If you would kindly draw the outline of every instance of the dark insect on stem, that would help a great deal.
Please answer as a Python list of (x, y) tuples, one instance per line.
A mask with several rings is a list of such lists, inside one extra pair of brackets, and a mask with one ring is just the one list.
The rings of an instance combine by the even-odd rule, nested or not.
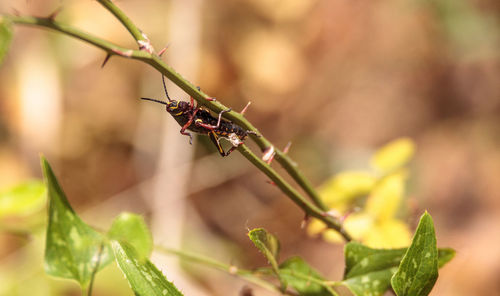
[[(150, 98), (140, 98), (142, 99), (166, 105), (166, 110), (178, 123), (182, 127), (179, 133), (190, 137), (190, 144), (192, 144), (192, 135), (187, 130), (203, 135), (207, 135), (216, 147), (221, 156), (227, 156), (237, 148), (249, 134), (258, 134), (254, 132), (246, 130), (234, 123), (228, 120), (222, 119), (222, 115), (227, 112), (231, 111), (231, 108), (221, 111), (216, 118), (209, 111), (196, 106), (195, 108), (192, 96), (189, 102), (173, 100), (169, 97), (164, 78), (162, 74), (162, 80), (165, 93), (168, 100), (167, 102)], [(232, 146), (226, 153), (220, 142), (220, 138), (224, 138), (230, 142)], [(212, 98), (210, 100), (216, 100)]]

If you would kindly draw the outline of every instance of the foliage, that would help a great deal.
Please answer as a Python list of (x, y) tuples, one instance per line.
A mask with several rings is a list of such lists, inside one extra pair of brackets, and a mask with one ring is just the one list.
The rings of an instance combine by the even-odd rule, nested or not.
[[(342, 288), (346, 288), (354, 295), (382, 295), (391, 287), (398, 296), (408, 295), (428, 295), (438, 278), (438, 269), (454, 257), (453, 249), (438, 249), (432, 218), (426, 211), (423, 215), (409, 247), (394, 249), (410, 244), (410, 232), (408, 226), (397, 217), (405, 192), (405, 185), (408, 175), (406, 168), (416, 149), (411, 140), (404, 138), (390, 143), (377, 151), (371, 159), (371, 170), (342, 172), (326, 182), (321, 189), (322, 200), (286, 154), (276, 149), (276, 159), (309, 196), (312, 201), (307, 200), (266, 163), (256, 156), (243, 144), (238, 150), (268, 176), (288, 197), (304, 210), (307, 215), (315, 218), (308, 227), (309, 233), (316, 234), (322, 232), (325, 239), (332, 241), (350, 240), (349, 232), (362, 243), (348, 242), (345, 247), (345, 271), (343, 279), (339, 281), (327, 280), (301, 257), (293, 256), (280, 263), (279, 257), (280, 245), (279, 239), (262, 228), (252, 229), (248, 234), (249, 238), (268, 261), (271, 266), (252, 271), (225, 265), (214, 260), (177, 251), (173, 252), (181, 257), (219, 268), (259, 285), (285, 294), (313, 296), (328, 295), (344, 295)], [(46, 229), (45, 254), (45, 272), (55, 277), (75, 280), (91, 296), (95, 275), (114, 261), (124, 274), (133, 292), (137, 295), (183, 295), (149, 259), (153, 248), (153, 239), (143, 217), (130, 213), (123, 213), (117, 217), (107, 232), (96, 230), (82, 220), (72, 208), (47, 160), (42, 155), (41, 163), (45, 186), (37, 181), (27, 182), (0, 192), (0, 218), (13, 215), (28, 215), (39, 210), (48, 196), (48, 221)], [(5, 56), (12, 37), (11, 22), (47, 27), (85, 41), (106, 51), (108, 56), (115, 55), (140, 60), (153, 66), (214, 112), (226, 109), (221, 103), (207, 101), (207, 97), (155, 56), (146, 37), (111, 1), (97, 0), (115, 15), (136, 39), (141, 50), (127, 50), (111, 43), (54, 21), (55, 15), (47, 18), (21, 17), (0, 17), (0, 63)], [(249, 130), (258, 132), (242, 115), (229, 112), (229, 118)], [(264, 151), (273, 146), (263, 136), (253, 139)], [(363, 208), (351, 215), (352, 209), (359, 206)], [(278, 279), (280, 286), (273, 285)], [(393, 249), (380, 249), (387, 246)]]
[(47, 227), (45, 257), (45, 269), (48, 274), (58, 277), (73, 279), (77, 281), (83, 288), (87, 288), (95, 272), (94, 270), (101, 269), (111, 262), (112, 258), (111, 254), (111, 250), (105, 241), (105, 237), (86, 224), (79, 218), (71, 207), (50, 166), (42, 155), (41, 162), (44, 178), (47, 188), (49, 200), (49, 209), (48, 213), (49, 219)]
[[(403, 201), (408, 173), (405, 167), (411, 159), (415, 151), (415, 144), (409, 138), (401, 138), (389, 143), (375, 152), (371, 160), (372, 171), (351, 171), (341, 172), (325, 182), (320, 189), (320, 193), (327, 205), (339, 216), (345, 216), (344, 227), (354, 238), (363, 242), (368, 246), (380, 248), (406, 247), (410, 242), (410, 231), (408, 226), (397, 216)], [(312, 235), (321, 233), (324, 239), (331, 242), (343, 242), (342, 237), (337, 233), (327, 229), (323, 222), (315, 219), (309, 224), (308, 233)], [(354, 210), (360, 207), (360, 210)]]
[[(375, 295), (382, 295), (391, 285), (391, 277), (397, 272), (401, 273), (406, 272), (406, 267), (401, 267), (402, 263), (401, 261), (409, 249), (405, 248), (395, 249), (373, 249), (359, 243), (351, 242), (345, 246), (345, 254), (346, 266), (343, 283), (352, 291), (357, 295), (364, 295), (365, 291), (369, 291)], [(431, 248), (436, 246), (432, 242), (432, 236), (435, 239), (434, 233), (429, 231), (425, 232), (421, 231), (424, 227), (428, 228), (433, 228), (431, 219), (429, 224), (428, 214), (424, 214), (417, 230), (414, 236), (423, 236), (428, 240), (425, 244), (425, 248)], [(441, 268), (454, 257), (454, 250), (443, 248), (445, 249), (439, 249), (437, 263)], [(427, 260), (426, 254), (420, 253), (413, 259), (418, 260)]]
[[(293, 257), (286, 260), (280, 265), (276, 275), (301, 295), (338, 295), (339, 291), (335, 291), (335, 287), (346, 286), (355, 296), (368, 295), (383, 295), (391, 286), (399, 295), (427, 295), (437, 279), (437, 268), (443, 266), (453, 258), (455, 252), (450, 249), (437, 249), (433, 224), (429, 214), (425, 213), (421, 219), (412, 244), (409, 248), (391, 249), (373, 249), (360, 243), (352, 242), (348, 243), (345, 248), (345, 262), (346, 266), (343, 281), (327, 281), (305, 261), (299, 257)], [(249, 231), (256, 231), (266, 236), (270, 235), (262, 228)], [(398, 292), (401, 286), (410, 291)], [(435, 267), (435, 273), (426, 269)], [(409, 278), (401, 278), (405, 273)]]
[(278, 269), (278, 262), (277, 264), (279, 252), (280, 247), (278, 239), (273, 235), (269, 233), (265, 230), (261, 228), (257, 228), (250, 231), (248, 235), (251, 240), (255, 245), (264, 255), (275, 271), (279, 270)]
[(0, 65), (7, 53), (10, 44), (12, 39), (12, 25), (10, 21), (6, 18), (0, 16)]
[(45, 260), (46, 273), (58, 277), (77, 280), (84, 290), (88, 288), (96, 273), (107, 265), (112, 262), (114, 253), (114, 257), (130, 284), (136, 295), (182, 295), (178, 291), (147, 258), (152, 251), (152, 242), (151, 235), (141, 216), (125, 212), (115, 219), (107, 234), (102, 234), (85, 223), (72, 209), (49, 164), (43, 156), (41, 162), (45, 182), (48, 190), (49, 204)]
[(110, 239), (128, 242), (135, 250), (140, 258), (148, 258), (151, 254), (153, 247), (153, 242), (151, 234), (143, 218), (138, 215), (130, 213), (122, 213), (114, 220), (107, 234)]
[(282, 279), (296, 291), (302, 295), (309, 296), (326, 295), (333, 294), (333, 290), (329, 289), (327, 285), (323, 284), (325, 282), (324, 278), (305, 261), (301, 257), (296, 256), (286, 259), (279, 267), (279, 272)]
[(413, 239), (412, 243), (406, 252), (401, 262), (397, 271), (393, 276), (391, 280), (392, 287), (398, 296), (423, 295), (427, 295), (431, 290), (438, 277), (438, 252), (437, 245), (433, 223), (431, 216), (426, 212), (422, 217)]
[(148, 260), (140, 257), (133, 247), (124, 242), (113, 241), (112, 244), (116, 260), (131, 286), (136, 295), (155, 295), (162, 296), (167, 295), (180, 296), (182, 295), (172, 283), (168, 282), (164, 276), (158, 268)]
[[(262, 228), (250, 230), (248, 236), (257, 248), (268, 260), (270, 267), (263, 267), (255, 271), (236, 270), (232, 267), (225, 268), (224, 264), (198, 256), (177, 251), (178, 255), (187, 260), (192, 260), (226, 270), (230, 273), (238, 275), (257, 284), (263, 275), (274, 277), (280, 281), (279, 292), (288, 293), (291, 289), (300, 295), (310, 296), (331, 295), (344, 295), (340, 287), (345, 286), (355, 295), (381, 295), (391, 287), (398, 295), (427, 295), (432, 288), (437, 277), (437, 269), (453, 258), (455, 252), (450, 249), (437, 249), (433, 224), (429, 214), (425, 213), (422, 217), (410, 248), (388, 249), (375, 249), (356, 242), (350, 242), (345, 247), (345, 272), (342, 281), (329, 281), (302, 258), (295, 255), (280, 262), (279, 257), (280, 243), (277, 237)], [(49, 203), (45, 263), (47, 273), (54, 276), (76, 280), (85, 289), (91, 290), (93, 277), (114, 259), (126, 277), (135, 295), (182, 295), (176, 287), (168, 281), (149, 259), (153, 245), (150, 231), (142, 217), (131, 213), (121, 213), (113, 222), (106, 234), (96, 230), (84, 222), (72, 209), (48, 162), (42, 157), (41, 162)], [(31, 182), (32, 186), (39, 190), (7, 190), (11, 199), (16, 200), (16, 196), (23, 197), (29, 192), (40, 194), (39, 182)], [(24, 198), (29, 206), (32, 199)], [(13, 188), (32, 188), (22, 185)]]
[(40, 210), (44, 205), (46, 201), (46, 188), (42, 182), (38, 180), (30, 180), (4, 189), (0, 191), (0, 219), (5, 217), (16, 216), (26, 216)]

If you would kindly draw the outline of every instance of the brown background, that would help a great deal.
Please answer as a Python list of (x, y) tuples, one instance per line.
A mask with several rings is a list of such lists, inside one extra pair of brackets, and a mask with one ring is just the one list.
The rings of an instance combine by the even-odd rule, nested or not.
[[(500, 244), (500, 123), (500, 2), (493, 0), (376, 1), (302, 0), (188, 1), (121, 1), (116, 2), (149, 37), (157, 51), (168, 44), (165, 60), (205, 92), (239, 111), (249, 100), (253, 101), (246, 117), (277, 146), (282, 147), (292, 140), (291, 155), (316, 186), (340, 170), (366, 167), (371, 153), (379, 146), (402, 135), (413, 138), (418, 146), (408, 193), (414, 212), (411, 222), (426, 208), (435, 220), (439, 246), (455, 247), (458, 256), (440, 271), (440, 277), (431, 295), (499, 295)], [(331, 280), (342, 277), (342, 247), (309, 238), (299, 229), (302, 213), (237, 152), (222, 160), (204, 137), (191, 146), (162, 106), (138, 100), (142, 96), (164, 99), (159, 74), (146, 65), (115, 57), (101, 70), (104, 52), (61, 35), (34, 28), (16, 27), (11, 51), (0, 69), (0, 186), (5, 186), (40, 174), (38, 152), (43, 152), (52, 164), (75, 210), (93, 225), (106, 228), (121, 210), (143, 214), (154, 230), (156, 243), (200, 252), (249, 268), (266, 264), (245, 235), (247, 228), (264, 227), (279, 237), (282, 243), (282, 259), (298, 253)], [(0, 11), (43, 16), (62, 6), (58, 19), (122, 45), (135, 48), (134, 42), (116, 20), (95, 1), (1, 1)], [(219, 273), (193, 266), (178, 274), (171, 261), (161, 269), (188, 295), (236, 295), (245, 283)], [(23, 274), (23, 240), (3, 234), (0, 238), (0, 266), (19, 262), (13, 273)], [(117, 294), (117, 286), (107, 287), (104, 274), (93, 295)], [(79, 295), (78, 287), (71, 285), (60, 290), (61, 295)], [(189, 98), (174, 86), (168, 85), (172, 97)], [(32, 278), (25, 274), (21, 282), (27, 283)], [(155, 261), (170, 260), (156, 254)], [(256, 296), (268, 293), (256, 289)]]

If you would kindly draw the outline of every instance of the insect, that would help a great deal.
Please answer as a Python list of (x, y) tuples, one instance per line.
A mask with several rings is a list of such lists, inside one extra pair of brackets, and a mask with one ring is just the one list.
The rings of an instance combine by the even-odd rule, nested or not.
[[(140, 99), (147, 100), (166, 105), (166, 111), (171, 114), (181, 127), (180, 133), (190, 137), (190, 144), (192, 144), (192, 135), (187, 130), (200, 134), (208, 135), (222, 157), (227, 156), (238, 147), (249, 134), (259, 135), (255, 132), (247, 130), (228, 120), (222, 119), (222, 115), (232, 110), (230, 108), (220, 112), (217, 118), (213, 116), (209, 111), (194, 105), (194, 101), (191, 96), (190, 102), (172, 100), (169, 96), (166, 88), (164, 76), (162, 74), (162, 80), (165, 93), (167, 97), (168, 101), (164, 101), (148, 98), (142, 98)], [(231, 143), (232, 147), (226, 152), (223, 148), (220, 142), (220, 138), (225, 138)], [(208, 100), (215, 100), (213, 97)]]

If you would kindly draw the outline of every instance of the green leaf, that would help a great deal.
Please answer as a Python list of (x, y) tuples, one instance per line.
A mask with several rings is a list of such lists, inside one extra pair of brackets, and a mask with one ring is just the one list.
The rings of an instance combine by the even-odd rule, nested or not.
[(8, 51), (12, 38), (12, 26), (10, 20), (4, 17), (0, 16), (0, 64), (1, 64)]
[(455, 255), (456, 251), (450, 248), (439, 248), (438, 251), (438, 264), (439, 268), (443, 267), (444, 265), (450, 261), (452, 260)]
[(109, 246), (106, 242), (105, 237), (83, 222), (71, 207), (52, 170), (46, 159), (42, 155), (41, 162), (45, 182), (47, 187), (49, 200), (49, 218), (46, 236), (45, 263), (45, 271), (49, 274), (57, 277), (73, 279), (79, 282), (82, 287), (86, 288), (97, 269), (100, 269), (112, 261), (112, 252)]
[(278, 239), (273, 235), (269, 233), (264, 229), (260, 228), (252, 229), (248, 234), (249, 237), (254, 244), (264, 255), (275, 271), (278, 272), (278, 263), (277, 263), (279, 252), (280, 247)]
[(156, 295), (161, 296), (169, 295), (170, 296), (182, 295), (174, 285), (166, 279), (164, 275), (148, 260), (139, 256), (135, 250), (131, 246), (124, 242), (112, 241), (111, 245), (115, 254), (115, 258), (120, 268), (126, 277), (132, 289), (136, 295), (152, 296)]
[(393, 276), (391, 280), (392, 287), (398, 296), (428, 295), (432, 289), (438, 277), (438, 250), (433, 222), (431, 217), (426, 211), (421, 218), (412, 242), (401, 262), (397, 271)]
[[(345, 254), (346, 266), (343, 284), (344, 284), (356, 295), (363, 295), (367, 294), (376, 295), (383, 295), (386, 290), (390, 287), (390, 281), (392, 276), (396, 271), (401, 261), (408, 248), (392, 249), (374, 249), (355, 242), (351, 242), (345, 245)], [(439, 266), (442, 266), (453, 258), (455, 252), (451, 248), (439, 249)]]
[(356, 242), (350, 242), (345, 247), (345, 251), (346, 268), (343, 283), (356, 295), (365, 295), (366, 292), (370, 292), (373, 295), (382, 295), (390, 286), (390, 279), (392, 275), (396, 270), (406, 250), (407, 249), (373, 249)]
[(108, 237), (113, 240), (124, 241), (130, 244), (138, 253), (141, 258), (148, 258), (152, 252), (153, 244), (152, 236), (142, 216), (130, 213), (121, 213), (113, 222), (111, 227), (108, 233)]
[(275, 274), (278, 278), (280, 280), (282, 293), (286, 290), (287, 284), (281, 276), (279, 271), (278, 262), (278, 258), (280, 247), (279, 240), (273, 235), (269, 233), (263, 228), (257, 228), (249, 231), (248, 235), (251, 240), (254, 244), (261, 252), (266, 258), (270, 264)]
[(282, 279), (287, 282), (287, 284), (293, 287), (300, 295), (309, 296), (331, 295), (335, 295), (335, 292), (323, 284), (324, 280), (322, 276), (305, 262), (301, 257), (292, 257), (283, 262), (279, 267), (279, 272)]
[(373, 271), (365, 275), (352, 277), (341, 282), (348, 287), (354, 294), (358, 296), (371, 295), (376, 296), (384, 294), (390, 286), (390, 279), (393, 274), (397, 269), (397, 267), (392, 267), (394, 268), (385, 269), (378, 271)]
[(0, 194), (0, 217), (11, 216), (25, 216), (41, 210), (44, 206), (46, 201), (46, 188), (42, 181), (38, 180), (30, 180), (16, 185), (1, 191)]

